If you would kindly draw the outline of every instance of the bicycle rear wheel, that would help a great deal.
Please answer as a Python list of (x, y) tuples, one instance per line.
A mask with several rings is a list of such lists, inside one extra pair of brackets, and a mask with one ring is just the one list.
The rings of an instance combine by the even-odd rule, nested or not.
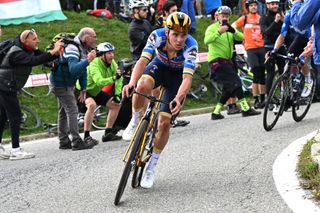
[(147, 132), (148, 131), (146, 140), (144, 145), (143, 150), (142, 156), (138, 156), (141, 158), (141, 164), (136, 166), (133, 173), (131, 185), (134, 189), (135, 188), (141, 185), (140, 184), (143, 174), (146, 163), (148, 162), (151, 156), (156, 133), (157, 133), (158, 128), (158, 115), (156, 115), (156, 119), (155, 119), (153, 124), (153, 128), (149, 130), (148, 128)]
[(136, 134), (133, 140), (133, 143), (129, 157), (125, 165), (125, 167), (119, 183), (114, 202), (115, 205), (118, 205), (119, 203), (127, 183), (131, 170), (135, 168), (136, 164), (136, 160), (138, 156), (141, 145), (141, 141), (144, 134), (148, 125), (148, 121), (144, 120), (143, 120), (137, 128)]
[(297, 101), (294, 104), (292, 108), (292, 113), (293, 119), (297, 122), (299, 122), (305, 117), (309, 110), (312, 103), (313, 98), (315, 93), (316, 83), (315, 75), (313, 71), (310, 71), (311, 77), (313, 81), (313, 83), (310, 94), (309, 96), (304, 98), (302, 97), (298, 97)]
[(264, 107), (263, 122), (263, 126), (266, 131), (270, 131), (276, 124), (279, 118), (283, 111), (284, 105), (284, 104), (286, 100), (285, 92), (281, 91), (282, 89), (281, 90), (282, 85), (285, 85), (285, 81), (283, 76), (280, 76), (275, 82), (272, 87), (269, 93), (265, 108)]
[(94, 116), (92, 124), (96, 129), (102, 130), (106, 128), (106, 125), (108, 113), (108, 108), (104, 106), (98, 105), (94, 112)]
[(41, 120), (38, 114), (32, 110), (32, 109), (25, 105), (21, 105), (21, 126), (20, 124), (21, 129), (25, 130), (29, 130), (39, 128), (41, 124)]

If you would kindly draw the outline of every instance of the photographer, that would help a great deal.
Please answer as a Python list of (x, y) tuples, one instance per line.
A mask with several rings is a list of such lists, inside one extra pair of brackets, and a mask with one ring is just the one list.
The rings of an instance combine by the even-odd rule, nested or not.
[[(20, 132), (21, 112), (17, 93), (25, 84), (33, 67), (55, 59), (63, 47), (63, 43), (59, 41), (55, 43), (54, 47), (50, 52), (44, 53), (37, 49), (39, 41), (38, 36), (35, 30), (32, 29), (23, 31), (20, 35), (14, 42), (14, 44), (7, 53), (0, 66), (0, 158), (6, 159), (17, 160), (36, 157), (33, 153), (29, 153), (24, 151), (20, 148), (19, 139)], [(10, 155), (5, 152), (1, 144), (1, 141), (5, 125), (8, 119), (9, 120), (12, 144), (12, 149)]]
[[(90, 134), (91, 126), (93, 120), (94, 114), (97, 104), (107, 107), (109, 111), (106, 123), (106, 127), (104, 135), (102, 137), (102, 141), (104, 142), (121, 139), (121, 136), (116, 135), (117, 131), (112, 128), (118, 115), (120, 107), (120, 97), (122, 86), (122, 79), (121, 71), (123, 71), (123, 65), (119, 64), (122, 67), (118, 69), (118, 67), (114, 59), (114, 53), (115, 47), (111, 44), (109, 42), (105, 42), (98, 45), (96, 50), (99, 57), (95, 58), (90, 64), (87, 69), (87, 97), (85, 100), (85, 105), (87, 109), (85, 114), (84, 123), (84, 140), (90, 140), (87, 138), (91, 138)], [(106, 86), (109, 88), (111, 87), (107, 93), (107, 91), (103, 91)], [(82, 88), (78, 82), (77, 89)]]
[(219, 21), (213, 24), (208, 27), (205, 33), (204, 43), (208, 46), (208, 60), (211, 71), (212, 78), (222, 85), (222, 94), (218, 104), (215, 106), (214, 110), (211, 115), (211, 120), (223, 119), (224, 117), (221, 113), (222, 107), (227, 101), (230, 97), (237, 97), (242, 112), (242, 116), (252, 116), (260, 114), (261, 112), (255, 110), (250, 107), (244, 96), (242, 88), (242, 84), (236, 70), (235, 65), (232, 60), (235, 41), (242, 41), (244, 37), (242, 33), (234, 29), (229, 23), (230, 22), (231, 10), (228, 6), (222, 6), (218, 8), (218, 19)]
[[(63, 54), (60, 56), (58, 68), (50, 74), (50, 81), (53, 86), (53, 92), (58, 99), (59, 103), (58, 126), (58, 136), (60, 145), (59, 149), (70, 149), (74, 150), (91, 149), (95, 144), (97, 142), (89, 138), (83, 141), (79, 134), (78, 122), (77, 118), (78, 114), (78, 110), (76, 98), (74, 94), (74, 87), (77, 81), (79, 80), (81, 86), (80, 90), (80, 94), (78, 98), (80, 102), (84, 102), (86, 98), (86, 88), (87, 74), (86, 69), (89, 64), (96, 56), (96, 50), (88, 51), (95, 47), (96, 37), (95, 31), (91, 28), (86, 27), (81, 29), (77, 36), (74, 39), (74, 44), (72, 43), (65, 47)], [(72, 139), (69, 138), (69, 132), (71, 133)]]
[[(274, 49), (274, 45), (277, 39), (280, 34), (282, 25), (284, 20), (284, 16), (283, 12), (279, 7), (279, 0), (266, 0), (267, 6), (267, 14), (261, 17), (260, 22), (262, 32), (264, 39), (264, 44), (265, 52), (270, 53)], [(267, 70), (266, 87), (266, 94), (268, 95), (269, 91), (270, 91), (275, 74), (275, 63), (269, 63), (265, 65)], [(284, 68), (285, 62), (282, 58), (278, 58), (276, 61), (279, 73), (282, 73)], [(286, 54), (285, 47), (281, 46), (278, 51), (279, 54)]]

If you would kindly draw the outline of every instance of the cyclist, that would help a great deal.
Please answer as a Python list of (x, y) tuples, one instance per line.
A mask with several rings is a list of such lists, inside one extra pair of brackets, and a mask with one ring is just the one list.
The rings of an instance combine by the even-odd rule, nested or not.
[[(160, 109), (160, 113), (158, 121), (158, 130), (154, 144), (152, 156), (147, 167), (145, 174), (141, 182), (141, 186), (145, 188), (151, 188), (154, 182), (155, 168), (161, 152), (167, 144), (169, 136), (170, 122), (172, 115), (177, 115), (181, 109), (181, 105), (187, 94), (192, 84), (192, 76), (194, 72), (196, 63), (196, 56), (198, 49), (198, 45), (196, 41), (188, 32), (191, 26), (191, 20), (187, 14), (180, 12), (175, 12), (170, 14), (166, 21), (167, 25), (166, 28), (158, 29), (152, 32), (140, 58), (134, 68), (129, 84), (123, 87), (123, 96), (129, 96), (129, 87), (136, 87), (136, 90), (142, 93), (149, 94), (155, 88), (161, 85), (165, 87), (165, 91), (162, 99), (168, 102), (175, 100), (177, 106), (174, 107), (162, 104)], [(132, 118), (124, 133), (132, 137), (136, 128), (140, 118), (140, 114), (144, 107), (145, 99), (137, 95), (133, 95), (133, 111)]]
[(133, 59), (138, 60), (147, 41), (148, 36), (149, 36), (152, 31), (152, 27), (150, 23), (147, 19), (148, 12), (148, 8), (149, 4), (146, 0), (130, 0), (129, 6), (132, 11), (133, 15), (133, 19), (130, 24), (128, 32), (131, 45), (130, 51)]
[[(309, 28), (308, 30), (300, 31), (296, 29), (291, 30), (290, 34), (295, 34), (293, 35), (293, 40), (288, 48), (287, 52), (290, 54), (293, 54), (294, 57), (298, 57), (303, 53), (304, 49), (307, 45), (310, 37), (311, 37), (311, 29)], [(285, 41), (287, 34), (291, 27), (292, 29), (291, 16), (291, 10), (288, 10), (284, 18), (284, 22), (281, 29), (281, 32), (277, 39), (273, 51), (272, 49), (272, 53), (276, 53)], [(308, 58), (304, 58), (305, 62), (302, 66), (302, 70), (305, 77), (305, 81), (304, 88), (301, 94), (301, 97), (308, 97), (311, 91), (313, 83), (313, 81), (311, 77), (309, 67), (306, 60)]]
[(320, 1), (312, 0), (306, 1), (302, 4), (300, 0), (295, 0), (292, 9), (291, 17), (292, 25), (298, 29), (300, 30), (304, 30), (309, 29), (313, 24), (314, 30), (314, 35), (310, 43), (310, 45), (312, 41), (313, 52), (313, 56), (315, 67), (317, 71), (317, 78), (319, 78), (320, 72), (320, 45), (318, 41), (320, 40)]
[[(90, 137), (96, 144), (99, 142), (92, 138), (91, 138), (90, 134), (91, 127), (94, 117), (94, 112), (96, 108), (97, 104), (107, 107), (109, 110), (107, 119), (105, 132), (102, 137), (102, 141), (105, 142), (113, 140), (118, 140), (122, 137), (116, 135), (116, 131), (112, 127), (118, 115), (120, 107), (119, 103), (122, 86), (122, 77), (117, 65), (114, 59), (114, 53), (115, 47), (108, 42), (98, 44), (97, 49), (97, 53), (102, 55), (96, 58), (91, 62), (87, 68), (87, 96), (85, 100), (85, 105), (87, 109), (85, 113), (84, 122), (84, 137), (87, 142)], [(102, 91), (102, 87), (112, 84), (114, 92), (111, 94)], [(77, 84), (77, 89), (81, 89), (79, 82)]]
[(257, 13), (258, 9), (258, 0), (246, 0), (246, 7), (249, 12), (248, 15), (241, 16), (238, 20), (233, 23), (232, 26), (238, 28), (242, 28), (244, 35), (244, 44), (248, 57), (248, 62), (254, 75), (253, 74), (252, 92), (254, 100), (254, 108), (258, 109), (264, 108), (265, 103), (265, 73), (264, 58), (265, 54), (264, 47), (264, 42), (263, 37), (261, 32), (261, 28), (259, 23), (260, 19), (260, 15)]
[(208, 55), (208, 60), (211, 71), (213, 77), (218, 83), (222, 85), (222, 94), (219, 102), (214, 109), (211, 115), (211, 120), (223, 119), (224, 117), (221, 113), (222, 107), (227, 101), (230, 97), (237, 97), (242, 111), (242, 116), (251, 116), (260, 114), (262, 112), (256, 111), (249, 106), (244, 96), (242, 88), (242, 84), (234, 64), (232, 60), (234, 45), (234, 41), (243, 41), (243, 34), (235, 29), (229, 24), (231, 13), (231, 9), (227, 6), (222, 6), (218, 8), (218, 19), (219, 21), (213, 24), (208, 27), (205, 33), (204, 42), (207, 45), (209, 50)]
[[(281, 31), (281, 27), (283, 23), (284, 17), (284, 16), (283, 12), (279, 10), (279, 0), (266, 0), (267, 8), (267, 13), (266, 15), (261, 17), (260, 22), (261, 27), (264, 38), (264, 42), (265, 52), (268, 52), (273, 50), (275, 42)], [(266, 84), (266, 92), (268, 96), (268, 94), (272, 86), (272, 84), (275, 74), (275, 64), (273, 63), (268, 63), (264, 66), (266, 66), (267, 73)], [(284, 59), (280, 58), (276, 61), (279, 73), (283, 73), (285, 63)], [(283, 44), (279, 50), (277, 51), (281, 54), (286, 54), (285, 48)]]

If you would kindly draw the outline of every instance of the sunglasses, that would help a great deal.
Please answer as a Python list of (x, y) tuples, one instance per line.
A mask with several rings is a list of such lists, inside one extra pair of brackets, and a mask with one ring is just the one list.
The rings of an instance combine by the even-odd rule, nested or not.
[(147, 12), (148, 10), (148, 8), (143, 8), (145, 9), (141, 9), (142, 11)]
[(25, 40), (29, 37), (30, 34), (35, 34), (37, 32), (33, 29), (30, 29), (29, 32), (26, 37)]

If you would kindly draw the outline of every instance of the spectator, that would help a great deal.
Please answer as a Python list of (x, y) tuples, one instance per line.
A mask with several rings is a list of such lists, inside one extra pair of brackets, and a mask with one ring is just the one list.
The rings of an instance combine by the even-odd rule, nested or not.
[(197, 14), (196, 18), (203, 18), (203, 6), (204, 8), (203, 0), (196, 0), (196, 5), (195, 3), (196, 7)]
[[(77, 117), (78, 113), (77, 102), (74, 92), (74, 87), (78, 79), (81, 87), (79, 98), (79, 102), (84, 102), (86, 97), (86, 92), (87, 74), (86, 69), (89, 64), (96, 56), (95, 50), (89, 51), (89, 49), (95, 48), (96, 36), (95, 31), (91, 28), (86, 27), (81, 29), (77, 36), (74, 39), (74, 44), (70, 44), (65, 47), (63, 55), (60, 58), (60, 63), (56, 71), (53, 71), (50, 76), (50, 80), (53, 86), (53, 92), (58, 99), (59, 103), (58, 130), (58, 136), (60, 145), (59, 149), (70, 149), (74, 150), (91, 149), (96, 143), (89, 138), (83, 140), (80, 138)], [(69, 139), (69, 131), (71, 135), (72, 140)]]
[(258, 0), (258, 14), (259, 12), (260, 16), (264, 16), (265, 15), (267, 10), (266, 5), (266, 0)]
[[(17, 95), (17, 93), (25, 84), (33, 67), (44, 63), (54, 59), (59, 55), (60, 51), (63, 47), (63, 43), (59, 41), (55, 43), (54, 47), (50, 52), (44, 53), (37, 49), (39, 41), (38, 36), (34, 29), (24, 31), (15, 39), (14, 44), (7, 53), (0, 65), (0, 158), (6, 159), (17, 160), (31, 158), (35, 157), (35, 154), (23, 151), (20, 147), (19, 140), (20, 131), (21, 111)], [(11, 134), (12, 148), (10, 154), (6, 153), (1, 143), (4, 129), (7, 120), (9, 120)]]
[(158, 18), (154, 27), (154, 29), (156, 29), (160, 28), (165, 27), (165, 21), (166, 19), (169, 15), (170, 14), (174, 12), (177, 12), (178, 9), (176, 3), (174, 1), (170, 1), (170, 0), (169, 1), (164, 4), (163, 3), (162, 12), (162, 16), (159, 18)]
[(189, 16), (191, 20), (192, 23), (191, 26), (189, 33), (191, 34), (195, 33), (196, 29), (195, 11), (193, 0), (184, 0), (182, 1), (181, 12), (183, 12)]
[(264, 58), (265, 54), (263, 37), (261, 31), (260, 22), (260, 16), (257, 12), (258, 6), (258, 0), (247, 0), (246, 5), (248, 11), (249, 11), (248, 15), (242, 16), (231, 25), (234, 27), (243, 29), (244, 37), (244, 44), (248, 57), (248, 62), (253, 73), (252, 93), (254, 98), (254, 106), (256, 109), (260, 109), (264, 108), (265, 103), (265, 70), (264, 63), (265, 59)]
[(206, 0), (204, 1), (204, 5), (206, 13), (206, 14), (210, 14), (213, 21), (214, 19), (215, 21), (215, 14), (217, 10), (222, 4), (221, 0), (216, 0), (212, 1), (208, 0)]
[(106, 0), (94, 0), (93, 3), (93, 8), (94, 10), (101, 9), (106, 9)]
[[(109, 108), (109, 111), (106, 123), (106, 127), (104, 135), (102, 137), (102, 141), (104, 142), (121, 139), (121, 136), (116, 136), (116, 131), (112, 127), (118, 115), (119, 110), (120, 106), (120, 95), (122, 87), (122, 78), (119, 69), (117, 73), (118, 66), (114, 60), (114, 54), (113, 52), (115, 49), (113, 45), (107, 42), (98, 45), (97, 48), (98, 53), (103, 55), (94, 59), (89, 65), (87, 69), (87, 96), (85, 100), (85, 104), (87, 109), (85, 114), (84, 121), (84, 140), (93, 140), (86, 138), (91, 138), (90, 133), (91, 127), (93, 120), (94, 116), (94, 112), (98, 104)], [(112, 91), (109, 93), (102, 91), (104, 86), (112, 86), (114, 91)], [(81, 89), (79, 82), (77, 84), (77, 90)]]
[[(279, 0), (266, 0), (267, 6), (267, 10), (268, 10), (266, 15), (261, 17), (260, 20), (261, 29), (263, 34), (264, 40), (265, 53), (273, 50), (276, 40), (280, 33), (284, 18), (284, 15), (282, 11), (279, 11)], [(265, 65), (267, 71), (266, 86), (266, 92), (268, 96), (268, 94), (272, 86), (272, 84), (275, 74), (275, 64), (273, 63), (269, 63)], [(278, 58), (276, 62), (277, 64), (279, 74), (280, 73), (282, 73), (284, 68), (285, 62), (282, 58)], [(279, 54), (286, 54), (285, 48), (286, 47), (282, 46), (281, 47), (278, 51)]]
[(148, 13), (148, 9), (149, 3), (145, 0), (130, 0), (130, 2), (129, 6), (132, 10), (133, 19), (130, 24), (129, 27), (129, 37), (131, 44), (131, 46), (130, 51), (134, 60), (138, 60), (147, 41), (147, 39), (152, 30), (152, 26), (151, 25), (147, 19)]
[(243, 34), (230, 26), (229, 21), (230, 23), (231, 9), (226, 6), (221, 6), (218, 10), (219, 17), (218, 15), (219, 22), (213, 24), (208, 27), (205, 33), (204, 43), (208, 46), (208, 60), (210, 68), (211, 68), (212, 76), (218, 83), (222, 85), (222, 94), (220, 99), (214, 110), (211, 115), (211, 120), (223, 119), (224, 117), (221, 113), (222, 107), (227, 101), (230, 97), (237, 97), (242, 111), (242, 116), (251, 116), (260, 114), (261, 112), (256, 111), (249, 106), (245, 98), (243, 93), (241, 81), (238, 75), (232, 60), (234, 44), (235, 40), (239, 41), (243, 41)]

